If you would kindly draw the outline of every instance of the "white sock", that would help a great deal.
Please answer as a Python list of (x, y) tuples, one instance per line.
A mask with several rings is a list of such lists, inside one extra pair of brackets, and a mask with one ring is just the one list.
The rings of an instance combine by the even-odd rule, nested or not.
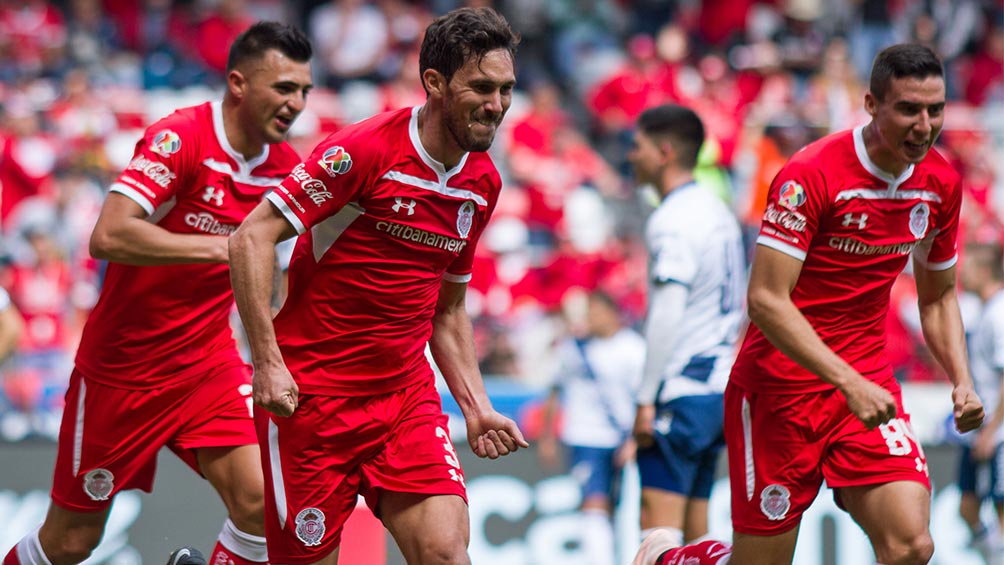
[(52, 565), (46, 556), (42, 548), (39, 537), (40, 526), (31, 533), (25, 536), (17, 545), (17, 557), (21, 565)]
[(613, 530), (610, 518), (606, 511), (598, 509), (588, 509), (581, 512), (582, 528), (582, 542), (583, 552), (587, 557), (587, 562), (593, 565), (611, 565), (615, 563)]
[(643, 540), (651, 533), (658, 530), (661, 530), (666, 532), (672, 536), (673, 547), (678, 547), (683, 545), (683, 534), (682, 529), (670, 527), (655, 527), (644, 529), (640, 532), (640, 539)]
[(218, 538), (219, 542), (232, 553), (240, 557), (249, 561), (263, 563), (268, 561), (265, 537), (257, 536), (240, 531), (229, 518), (224, 523), (223, 528)]

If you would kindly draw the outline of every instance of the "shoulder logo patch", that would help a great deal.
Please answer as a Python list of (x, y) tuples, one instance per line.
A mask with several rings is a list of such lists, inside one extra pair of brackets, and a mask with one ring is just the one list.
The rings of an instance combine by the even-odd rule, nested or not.
[(793, 210), (804, 204), (807, 198), (805, 190), (799, 183), (789, 180), (780, 187), (778, 200), (781, 205), (788, 209)]
[(169, 129), (158, 132), (154, 137), (150, 146), (150, 150), (164, 157), (167, 157), (177, 152), (181, 146), (181, 139), (176, 133)]
[(340, 146), (334, 146), (327, 149), (323, 154), (318, 163), (327, 173), (330, 177), (335, 177), (340, 174), (343, 174), (349, 171), (352, 165), (351, 155)]

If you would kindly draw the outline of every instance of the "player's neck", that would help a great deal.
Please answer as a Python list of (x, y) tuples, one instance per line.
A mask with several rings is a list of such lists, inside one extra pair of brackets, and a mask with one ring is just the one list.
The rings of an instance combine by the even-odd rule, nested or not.
[(229, 105), (224, 101), (222, 107), (224, 131), (228, 142), (232, 149), (243, 156), (246, 161), (250, 160), (261, 154), (264, 149), (264, 145), (260, 142), (252, 139), (247, 134), (238, 124), (240, 123), (240, 117), (237, 112), (237, 108)]
[(419, 140), (426, 152), (434, 159), (443, 165), (448, 172), (459, 163), (465, 152), (459, 145), (454, 142), (451, 133), (441, 126), (442, 120), (435, 117), (429, 103), (425, 103), (418, 113), (418, 126)]
[(691, 183), (695, 180), (691, 171), (667, 170), (663, 175), (662, 181), (659, 187), (659, 191), (662, 198), (664, 198), (679, 188)]
[(873, 121), (863, 128), (862, 135), (866, 152), (869, 158), (879, 169), (897, 179), (907, 168), (910, 164), (899, 161), (883, 144), (883, 141), (877, 125)]

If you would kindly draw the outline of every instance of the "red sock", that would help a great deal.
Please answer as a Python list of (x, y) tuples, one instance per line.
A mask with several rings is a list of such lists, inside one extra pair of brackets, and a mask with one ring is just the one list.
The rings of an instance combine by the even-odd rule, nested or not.
[(3, 560), (2, 565), (21, 565), (17, 555), (17, 545), (13, 546)]
[(658, 558), (655, 565), (719, 565), (727, 562), (727, 558), (731, 555), (731, 545), (713, 540), (708, 540), (696, 544), (683, 546), (669, 550)]
[(223, 546), (221, 542), (217, 541), (207, 565), (264, 565), (260, 562), (256, 562), (248, 560), (234, 553)]

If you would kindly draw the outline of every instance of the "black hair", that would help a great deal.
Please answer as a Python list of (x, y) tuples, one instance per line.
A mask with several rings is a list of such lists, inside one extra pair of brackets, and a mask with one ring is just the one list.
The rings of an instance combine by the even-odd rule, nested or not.
[(227, 72), (248, 61), (260, 58), (269, 50), (277, 50), (287, 57), (298, 62), (308, 62), (312, 55), (312, 47), (310, 41), (304, 33), (294, 26), (274, 21), (259, 21), (240, 34), (234, 41), (230, 48), (227, 63)]
[(933, 76), (943, 77), (944, 73), (941, 61), (935, 53), (928, 47), (917, 44), (897, 44), (884, 49), (875, 57), (871, 71), (869, 88), (871, 93), (877, 100), (882, 101), (889, 90), (892, 79), (898, 79), (910, 77), (921, 79)]
[(668, 138), (678, 155), (678, 165), (691, 170), (696, 166), (699, 152), (705, 138), (705, 131), (702, 121), (694, 111), (689, 108), (674, 104), (666, 104), (644, 110), (638, 120), (638, 128), (646, 135), (656, 138)]
[(420, 75), (424, 75), (425, 69), (433, 69), (443, 75), (447, 83), (471, 56), (479, 61), (488, 52), (498, 49), (506, 49), (514, 60), (521, 36), (514, 32), (505, 18), (493, 9), (465, 7), (453, 10), (433, 21), (426, 30), (420, 50), (419, 59)]

